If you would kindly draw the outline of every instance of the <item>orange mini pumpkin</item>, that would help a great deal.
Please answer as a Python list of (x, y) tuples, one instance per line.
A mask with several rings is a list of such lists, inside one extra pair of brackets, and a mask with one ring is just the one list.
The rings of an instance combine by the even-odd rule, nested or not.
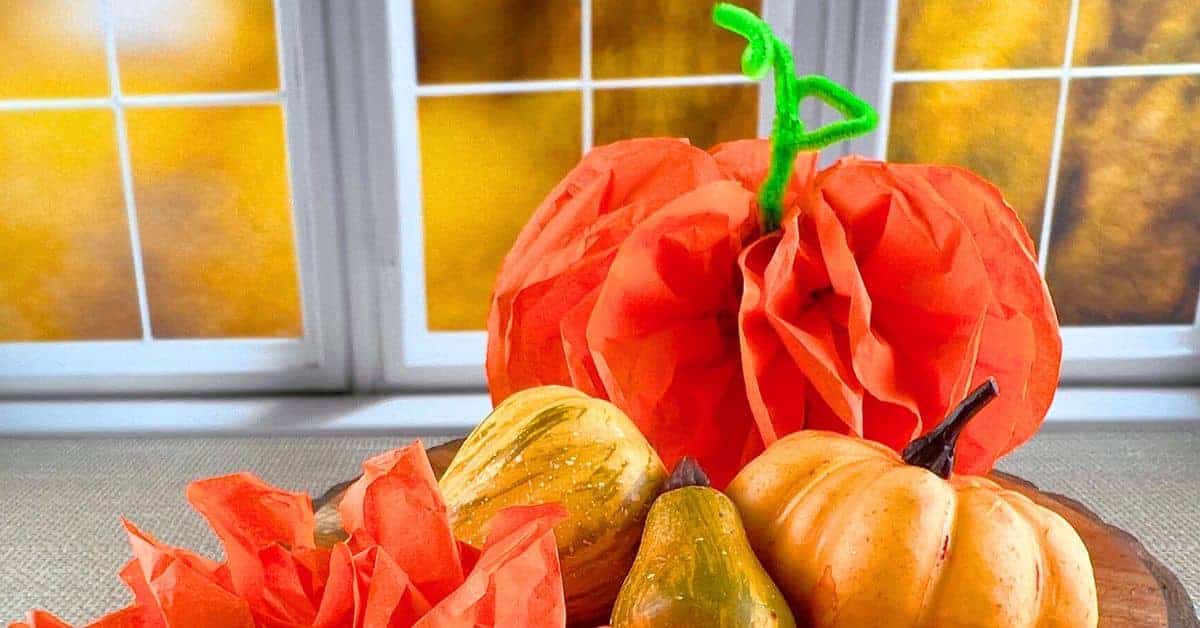
[(955, 441), (965, 421), (996, 394), (994, 380), (989, 380), (956, 408), (941, 427), (908, 447), (902, 456), (877, 443), (824, 431), (801, 431), (780, 439), (741, 471), (726, 490), (742, 515), (752, 546), (788, 599), (799, 622), (816, 627), (899, 626), (959, 626), (1028, 628), (1058, 626), (1085, 627), (1098, 624), (1097, 594), (1089, 553), (1075, 530), (1057, 514), (985, 478), (950, 474)]

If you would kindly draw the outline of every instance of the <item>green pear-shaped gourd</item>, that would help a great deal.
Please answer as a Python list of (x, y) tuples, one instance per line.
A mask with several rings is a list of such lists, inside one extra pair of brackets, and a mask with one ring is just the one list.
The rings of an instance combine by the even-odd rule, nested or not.
[(620, 590), (611, 617), (612, 628), (694, 628), (795, 627), (795, 622), (784, 597), (760, 564), (752, 550), (735, 506), (724, 494), (708, 486), (708, 479), (693, 459), (685, 458), (679, 464), (665, 486), (665, 492), (654, 501), (648, 513), (636, 559)]

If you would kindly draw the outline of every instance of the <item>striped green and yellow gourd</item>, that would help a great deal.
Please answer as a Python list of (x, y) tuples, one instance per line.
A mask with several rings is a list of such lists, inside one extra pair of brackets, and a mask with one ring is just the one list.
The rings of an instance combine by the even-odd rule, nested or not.
[(554, 528), (563, 572), (568, 619), (573, 624), (605, 619), (636, 553), (646, 514), (666, 478), (666, 469), (656, 453), (626, 414), (607, 401), (595, 399), (567, 386), (543, 386), (515, 393), (499, 405), (467, 438), (439, 483), (458, 539), (480, 546), (487, 535), (486, 524), (496, 512), (508, 506), (558, 502), (567, 508), (569, 517)]

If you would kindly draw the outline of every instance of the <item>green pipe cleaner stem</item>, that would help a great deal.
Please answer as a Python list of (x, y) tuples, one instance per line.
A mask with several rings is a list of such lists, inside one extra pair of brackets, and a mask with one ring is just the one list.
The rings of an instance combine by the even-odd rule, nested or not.
[[(789, 47), (775, 35), (768, 24), (752, 12), (732, 4), (718, 3), (713, 8), (713, 20), (719, 26), (742, 36), (748, 42), (741, 59), (742, 72), (751, 79), (762, 80), (770, 70), (774, 69), (775, 111), (771, 136), (771, 155), (768, 174), (759, 190), (763, 232), (768, 233), (778, 229), (783, 215), (783, 197), (792, 174), (796, 156), (800, 151), (815, 150), (871, 132), (878, 125), (878, 114), (870, 105), (846, 88), (822, 75), (796, 76), (793, 56)], [(808, 133), (799, 115), (799, 103), (808, 96), (817, 97), (842, 114), (845, 118)]]

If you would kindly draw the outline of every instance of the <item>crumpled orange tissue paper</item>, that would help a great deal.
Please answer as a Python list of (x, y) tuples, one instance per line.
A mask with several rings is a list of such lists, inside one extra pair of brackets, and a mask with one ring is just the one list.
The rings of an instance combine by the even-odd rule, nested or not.
[(968, 426), (959, 441), (956, 472), (979, 473), (1037, 432), (1053, 396), (1062, 356), (1057, 320), (1045, 285), (1038, 272), (1032, 240), (997, 188), (969, 171), (957, 167), (887, 163), (851, 157), (818, 172), (816, 153), (800, 153), (784, 199), (781, 229), (764, 235), (756, 193), (768, 171), (769, 140), (739, 140), (705, 151), (676, 138), (640, 138), (596, 148), (547, 196), (518, 236), (497, 277), (488, 322), (487, 378), (494, 402), (538, 384), (563, 384), (611, 401), (632, 417), (671, 469), (684, 454), (699, 459), (719, 488), (729, 481), (743, 463), (787, 432), (812, 428), (857, 434), (899, 449), (934, 427), (971, 388), (994, 375), (1001, 395)]
[[(124, 520), (133, 558), (119, 573), (134, 595), (131, 605), (86, 625), (92, 628), (197, 628), (201, 627), (324, 628), (443, 628), (513, 626), (555, 628), (565, 626), (564, 598), (553, 526), (567, 516), (564, 508), (556, 504), (507, 508), (494, 517), (484, 546), (478, 550), (454, 539), (436, 480), (419, 440), (406, 447), (365, 460), (363, 476), (350, 487), (338, 509), (350, 538), (328, 550), (314, 546), (314, 513), (308, 495), (275, 488), (247, 472), (193, 482), (187, 489), (187, 499), (208, 522), (225, 549), (226, 561), (221, 564), (184, 549), (168, 546)], [(48, 628), (69, 626), (46, 611), (36, 610), (9, 628)]]

